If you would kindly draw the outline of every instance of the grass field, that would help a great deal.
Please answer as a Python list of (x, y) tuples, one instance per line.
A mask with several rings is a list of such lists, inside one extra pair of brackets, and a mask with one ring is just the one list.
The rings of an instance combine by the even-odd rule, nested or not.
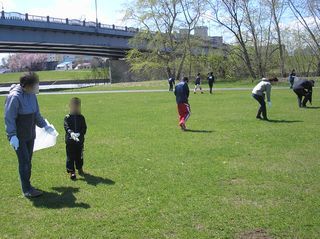
[[(72, 71), (41, 71), (37, 72), (41, 81), (52, 81), (69, 80), (73, 80), (78, 79), (76, 80), (86, 79), (90, 78), (91, 74), (91, 70), (74, 70)], [(23, 73), (19, 72), (15, 73), (12, 73), (0, 74), (0, 84), (3, 83), (16, 83), (20, 80), (19, 79)]]
[[(53, 148), (36, 152), (33, 161), (33, 184), (47, 193), (41, 198), (30, 200), (21, 197), (17, 171), (17, 160), (7, 141), (3, 130), (0, 139), (1, 146), (0, 175), (1, 190), (0, 203), (0, 238), (180, 238), (298, 238), (315, 239), (320, 237), (320, 140), (320, 108), (298, 109), (295, 96), (288, 90), (274, 90), (272, 94), (273, 105), (269, 112), (270, 122), (256, 121), (255, 116), (258, 105), (252, 98), (249, 91), (220, 91), (213, 95), (190, 95), (192, 115), (188, 123), (189, 128), (200, 132), (182, 132), (178, 129), (176, 107), (173, 95), (169, 93), (144, 93), (81, 95), (83, 103), (83, 113), (87, 118), (88, 132), (86, 137), (85, 168), (89, 175), (74, 182), (69, 180), (65, 173), (65, 152), (63, 138), (63, 119), (67, 111), (68, 101), (72, 95), (39, 95), (39, 102), (43, 115), (56, 126), (60, 134), (58, 144)], [(314, 107), (320, 107), (320, 90), (316, 89), (314, 95)], [(2, 106), (5, 98), (0, 97)], [(1, 117), (0, 124), (4, 124)]]

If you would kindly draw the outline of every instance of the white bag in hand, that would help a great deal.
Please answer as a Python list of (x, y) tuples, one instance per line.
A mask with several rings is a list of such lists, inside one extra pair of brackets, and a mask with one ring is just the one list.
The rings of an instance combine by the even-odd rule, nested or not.
[(47, 148), (52, 147), (56, 144), (58, 133), (53, 125), (51, 124), (46, 120), (47, 124), (53, 128), (55, 132), (49, 133), (43, 128), (36, 127), (36, 138), (35, 140), (33, 152), (43, 149)]

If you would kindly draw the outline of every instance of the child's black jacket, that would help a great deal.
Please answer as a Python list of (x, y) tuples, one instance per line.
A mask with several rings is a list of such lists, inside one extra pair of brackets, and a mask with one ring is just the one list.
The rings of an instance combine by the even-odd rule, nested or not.
[[(82, 144), (84, 143), (84, 135), (86, 134), (87, 128), (86, 122), (84, 116), (80, 114), (74, 115), (76, 114), (68, 114), (64, 119), (64, 127), (66, 132), (65, 137), (65, 141), (67, 144), (71, 143), (71, 144), (75, 143)], [(70, 132), (71, 134), (72, 132), (76, 133), (80, 133), (79, 140), (79, 142), (75, 142), (72, 138), (71, 140)]]

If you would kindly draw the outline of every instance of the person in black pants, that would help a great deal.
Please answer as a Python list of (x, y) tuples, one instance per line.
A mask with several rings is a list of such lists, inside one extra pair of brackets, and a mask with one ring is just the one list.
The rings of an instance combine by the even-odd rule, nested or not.
[(212, 90), (214, 82), (215, 82), (215, 78), (213, 74), (213, 72), (210, 72), (208, 75), (208, 81), (210, 92), (210, 94), (212, 94)]
[(36, 94), (39, 92), (39, 76), (31, 71), (20, 78), (20, 84), (12, 86), (5, 102), (5, 127), (8, 139), (18, 158), (19, 172), (22, 191), (24, 196), (30, 198), (41, 196), (43, 192), (33, 187), (31, 183), (32, 162), (34, 146), (34, 142), (36, 137), (36, 126), (45, 129), (48, 134), (54, 133), (54, 128), (48, 125), (42, 116), (40, 111)]
[[(312, 102), (312, 88), (314, 87), (314, 83), (316, 83), (312, 80), (301, 80), (303, 79), (296, 81), (293, 86), (293, 90), (297, 96), (298, 98), (298, 104), (300, 108), (305, 107), (308, 101)], [(304, 96), (304, 100), (303, 98)]]
[(289, 76), (290, 89), (292, 89), (294, 84), (294, 81), (296, 76), (295, 69), (293, 69)]
[[(271, 107), (271, 90), (273, 82), (277, 82), (279, 80), (276, 78), (272, 78), (270, 79), (266, 78), (262, 78), (262, 80), (256, 85), (252, 91), (252, 96), (260, 105), (260, 106), (257, 113), (256, 118), (260, 120), (264, 120), (268, 121), (266, 106), (265, 99), (265, 92), (266, 94), (269, 107)], [(262, 113), (262, 118), (261, 116)]]
[(83, 167), (83, 153), (85, 136), (87, 129), (85, 118), (81, 113), (81, 100), (75, 97), (71, 99), (69, 106), (70, 108), (70, 113), (65, 117), (64, 122), (64, 126), (66, 134), (65, 133), (66, 151), (67, 156), (66, 161), (66, 169), (70, 176), (70, 179), (75, 180), (76, 178), (75, 168), (77, 169), (80, 176), (84, 176)]
[(174, 77), (170, 77), (168, 80), (169, 87), (169, 91), (173, 91), (173, 87), (175, 84), (175, 78)]

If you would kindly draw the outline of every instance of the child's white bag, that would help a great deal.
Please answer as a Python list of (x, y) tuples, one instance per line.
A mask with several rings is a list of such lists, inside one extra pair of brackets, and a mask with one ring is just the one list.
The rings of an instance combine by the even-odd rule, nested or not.
[(47, 122), (48, 126), (50, 126), (55, 130), (51, 133), (49, 133), (43, 128), (36, 127), (36, 138), (35, 140), (33, 152), (43, 149), (47, 148), (52, 147), (55, 145), (56, 145), (57, 138), (59, 134), (56, 130), (55, 127), (46, 120), (45, 121)]

